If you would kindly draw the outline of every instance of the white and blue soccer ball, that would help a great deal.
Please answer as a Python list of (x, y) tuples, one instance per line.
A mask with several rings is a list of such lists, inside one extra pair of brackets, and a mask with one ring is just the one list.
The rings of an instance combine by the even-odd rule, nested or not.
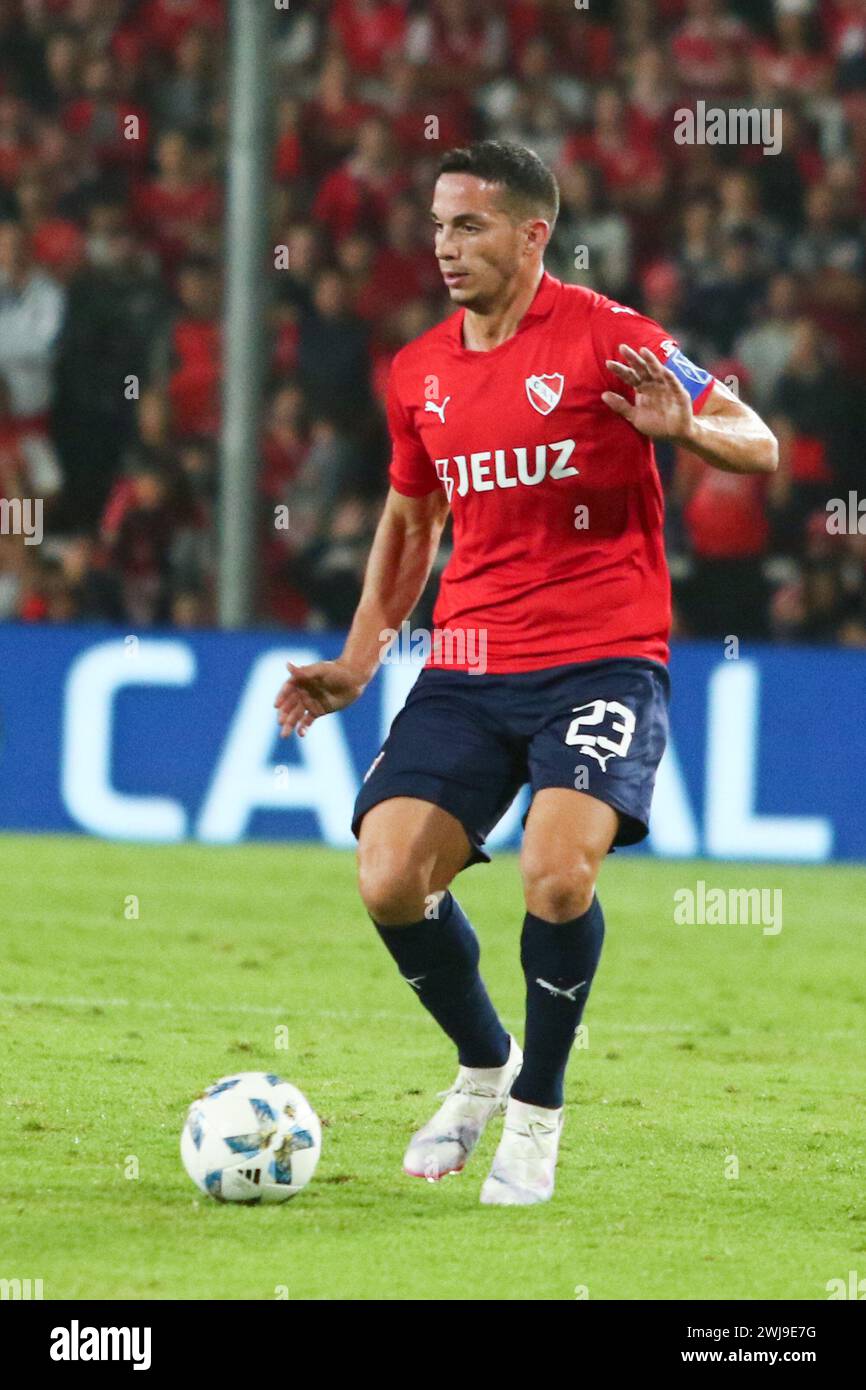
[(282, 1203), (301, 1191), (312, 1178), (321, 1152), (321, 1126), (316, 1113), (300, 1090), (273, 1073), (244, 1072), (219, 1079), (190, 1105), (181, 1137), (181, 1157), (187, 1173), (201, 1191), (221, 1202)]

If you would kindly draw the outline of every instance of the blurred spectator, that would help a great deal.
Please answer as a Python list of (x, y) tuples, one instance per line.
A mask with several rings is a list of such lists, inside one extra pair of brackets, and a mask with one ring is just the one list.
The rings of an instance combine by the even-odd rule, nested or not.
[(172, 130), (161, 134), (156, 147), (157, 176), (140, 184), (135, 191), (132, 208), (134, 221), (147, 241), (158, 253), (166, 269), (173, 270), (185, 255), (208, 250), (210, 230), (219, 217), (220, 199), (217, 185), (205, 172), (200, 150), (195, 152), (184, 130)]
[(805, 517), (835, 492), (862, 478), (863, 411), (852, 384), (840, 372), (827, 343), (816, 324), (809, 318), (797, 320), (790, 357), (772, 398), (769, 419), (780, 441), (779, 482), (785, 489), (786, 516), (785, 545), (797, 549)]
[(765, 291), (765, 276), (762, 270), (755, 236), (749, 227), (727, 235), (722, 241), (719, 260), (714, 269), (708, 270), (702, 284), (694, 286), (687, 298), (686, 316), (692, 327), (701, 331), (719, 354), (728, 354), (743, 323), (748, 322)]
[(434, 296), (440, 288), (441, 280), (431, 249), (432, 236), (422, 237), (420, 232), (421, 220), (416, 200), (411, 195), (402, 195), (394, 199), (389, 209), (381, 244), (372, 243), (372, 260), (369, 277), (355, 300), (356, 312), (368, 322), (387, 321), (392, 314), (412, 299)]
[(687, 17), (673, 35), (671, 48), (679, 80), (692, 92), (699, 96), (713, 96), (735, 91), (742, 84), (749, 40), (748, 30), (742, 20), (725, 10), (720, 0), (686, 0)]
[(10, 389), (12, 414), (22, 421), (27, 420), (35, 427), (45, 427), (51, 399), (51, 375), (56, 342), (63, 318), (65, 297), (60, 285), (44, 271), (35, 268), (25, 232), (19, 223), (7, 220), (0, 222), (0, 370), (4, 375)]
[(424, 66), (426, 78), (434, 90), (459, 86), (475, 91), (489, 75), (502, 67), (507, 53), (507, 31), (505, 19), (498, 7), (479, 0), (432, 0), (425, 10), (414, 15), (410, 23), (406, 41), (406, 53), (412, 62)]
[(836, 61), (836, 80), (840, 90), (847, 91), (866, 88), (866, 10), (861, 0), (837, 0), (828, 10), (825, 20), (831, 41), (831, 52)]
[(378, 72), (384, 58), (403, 49), (406, 40), (407, 18), (405, 7), (394, 0), (334, 0), (330, 15), (330, 27), (349, 63), (352, 71), (367, 77)]
[(369, 506), (352, 494), (354, 459), (352, 446), (328, 418), (312, 420), (309, 445), (300, 468), (285, 492), (290, 524), (285, 534), (288, 550), (285, 574), (292, 586), (303, 595), (318, 625), (341, 626), (349, 622), (359, 597), (366, 555), (372, 536), (373, 523)]
[(671, 337), (677, 340), (687, 353), (696, 357), (706, 357), (706, 352), (693, 349), (690, 341), (692, 336), (683, 319), (684, 307), (684, 284), (682, 276), (674, 261), (658, 261), (647, 267), (640, 281), (640, 297), (644, 312), (670, 332)]
[(392, 359), (398, 349), (423, 334), (437, 322), (439, 317), (431, 300), (413, 299), (403, 305), (387, 318), (381, 326), (381, 330), (372, 350), (372, 388), (381, 410), (384, 411), (388, 376)]
[(152, 54), (167, 60), (177, 53), (186, 35), (193, 29), (201, 26), (212, 31), (223, 32), (225, 18), (225, 0), (142, 0), (141, 4), (134, 8), (128, 30), (136, 39), (139, 53), (143, 57)]
[(744, 364), (749, 374), (754, 403), (760, 414), (768, 410), (780, 377), (786, 368), (795, 342), (798, 293), (796, 279), (784, 271), (773, 276), (768, 284), (766, 298), (757, 315), (755, 326), (748, 328), (734, 342), (734, 355)]
[(664, 165), (656, 149), (646, 140), (639, 123), (628, 113), (623, 96), (614, 84), (606, 84), (597, 91), (594, 103), (591, 129), (583, 134), (572, 136), (566, 143), (564, 158), (566, 164), (581, 161), (587, 162), (597, 169), (616, 207), (637, 212), (651, 210), (659, 204), (665, 188), (666, 178)]
[(132, 169), (142, 165), (147, 158), (149, 123), (147, 112), (120, 92), (117, 69), (111, 54), (103, 52), (88, 58), (82, 66), (82, 95), (67, 104), (61, 114), (61, 124), (74, 140), (86, 143), (104, 171)]
[(115, 507), (103, 523), (102, 536), (121, 584), (124, 617), (131, 623), (146, 626), (167, 620), (169, 609), (170, 558), (175, 519), (172, 510), (169, 478), (154, 466), (142, 463), (131, 476), (123, 507)]
[(317, 272), (321, 268), (323, 256), (320, 235), (312, 224), (304, 222), (295, 224), (286, 230), (280, 244), (286, 246), (288, 267), (280, 272), (276, 291), (281, 302), (296, 309), (309, 310), (312, 306), (313, 286)]
[(312, 308), (302, 315), (298, 356), (298, 373), (312, 413), (324, 413), (331, 419), (351, 424), (367, 411), (371, 403), (369, 377), (368, 332), (362, 320), (348, 309), (345, 277), (336, 270), (324, 270), (316, 280)]
[(58, 494), (62, 485), (62, 474), (52, 441), (43, 429), (34, 429), (29, 422), (13, 415), (11, 405), (11, 394), (6, 379), (0, 375), (0, 497), (28, 497), (49, 502)]
[(48, 622), (67, 623), (76, 617), (65, 582), (60, 559), (41, 550), (33, 559), (25, 558), (18, 602), (18, 616), (25, 622)]
[(287, 68), (300, 68), (310, 65), (323, 46), (323, 36), (327, 18), (326, 8), (317, 0), (294, 0), (292, 4), (278, 10), (276, 19), (277, 29), (275, 49), (275, 57), (278, 65)]
[(20, 5), (5, 0), (0, 7), (0, 90), (24, 93), (38, 101), (45, 100), (48, 86), (45, 64), (44, 44), (35, 25), (29, 22)]
[(154, 86), (154, 112), (162, 128), (169, 127), (179, 131), (192, 132), (201, 127), (206, 120), (210, 104), (215, 96), (217, 60), (221, 55), (220, 38), (218, 33), (203, 26), (190, 26), (181, 37), (174, 52), (171, 72)]
[(731, 170), (724, 173), (719, 182), (719, 206), (717, 225), (723, 238), (745, 234), (753, 239), (757, 264), (763, 273), (781, 259), (781, 239), (778, 227), (761, 209), (757, 179), (747, 170)]
[(850, 645), (863, 645), (866, 640), (866, 588), (863, 583), (862, 558), (859, 566), (846, 548), (827, 534), (827, 513), (822, 508), (810, 517), (806, 528), (804, 556), (795, 578), (780, 587), (774, 597), (771, 616), (774, 635), (780, 639), (817, 643), (844, 642)]
[(172, 426), (172, 412), (167, 393), (159, 387), (151, 386), (144, 390), (137, 404), (135, 420), (135, 434), (123, 453), (121, 461), (123, 472), (118, 478), (112, 491), (112, 497), (117, 489), (125, 485), (126, 475), (140, 467), (152, 467), (167, 474), (175, 473), (179, 466)]
[[(381, 84), (377, 82), (377, 102), (388, 118), (397, 145), (405, 158), (429, 158), (431, 141), (434, 137), (436, 150), (464, 144), (472, 138), (475, 122), (470, 96), (463, 88), (453, 88), (436, 94), (434, 113), (430, 111), (431, 101), (426, 85), (424, 71), (399, 52), (392, 52), (385, 57)], [(431, 115), (435, 115), (436, 127), (432, 129)]]
[(0, 187), (13, 188), (18, 180), (27, 170), (33, 160), (33, 149), (25, 125), (25, 106), (13, 95), (5, 95), (0, 91)]
[(49, 182), (35, 171), (19, 179), (15, 192), (17, 208), (22, 228), (30, 246), (34, 261), (59, 281), (65, 283), (81, 266), (85, 253), (85, 239), (81, 230), (72, 219), (57, 215)]
[(658, 145), (664, 138), (671, 121), (675, 104), (675, 91), (668, 62), (663, 47), (656, 43), (645, 41), (640, 44), (629, 65), (629, 90), (628, 103), (630, 118), (637, 139), (643, 144)]
[(815, 16), (808, 13), (809, 5), (793, 3), (776, 4), (774, 17), (775, 33), (772, 39), (761, 39), (754, 46), (750, 57), (776, 99), (800, 96), (806, 94), (813, 96), (829, 91), (832, 84), (832, 66), (827, 55), (816, 47)]
[(93, 525), (100, 514), (124, 447), (131, 434), (137, 398), (149, 380), (155, 345), (167, 319), (167, 299), (164, 287), (126, 223), (123, 206), (105, 203), (92, 207), (87, 244), (90, 262), (70, 282), (68, 308), (58, 346), (53, 426), (67, 482), (62, 508), (62, 526), (72, 531)]
[(264, 497), (277, 503), (285, 497), (288, 487), (300, 470), (307, 447), (303, 392), (297, 383), (288, 383), (276, 390), (272, 396), (266, 419), (266, 426), (262, 444), (263, 465), (260, 473), (259, 488)]
[(45, 44), (44, 57), (48, 80), (48, 91), (44, 104), (47, 111), (56, 116), (69, 106), (79, 94), (81, 87), (81, 68), (84, 49), (81, 35), (72, 28), (62, 28), (48, 34)]
[(77, 537), (64, 547), (60, 560), (72, 617), (78, 621), (122, 623), (125, 615), (122, 604), (120, 586), (116, 575), (107, 563), (106, 556), (91, 537)]
[(210, 626), (213, 621), (213, 607), (205, 594), (195, 589), (183, 589), (172, 598), (170, 613), (170, 622), (173, 627), (186, 630)]
[(58, 209), (78, 220), (82, 217), (90, 199), (97, 191), (98, 167), (86, 143), (76, 140), (52, 120), (35, 120), (33, 127), (32, 171), (48, 181), (54, 193)]
[(618, 299), (625, 293), (632, 272), (631, 235), (628, 220), (608, 206), (603, 191), (603, 181), (597, 169), (589, 164), (577, 164), (560, 171), (560, 213), (546, 260), (550, 272), (567, 283), (585, 285)]
[(300, 118), (300, 103), (296, 98), (283, 96), (278, 103), (277, 112), (277, 132), (274, 156), (274, 176), (276, 180), (288, 182), (300, 178), (304, 171), (304, 153), (299, 126)]
[(697, 290), (709, 283), (716, 272), (720, 247), (716, 219), (716, 210), (713, 202), (708, 196), (698, 196), (686, 204), (681, 216), (681, 229), (678, 246), (677, 259), (687, 282)]
[(366, 562), (378, 517), (378, 510), (362, 497), (351, 497), (342, 501), (328, 520), (324, 536), (307, 554), (304, 564), (309, 568), (305, 591), (313, 606), (313, 611), (327, 627), (347, 627), (351, 622), (360, 599)]
[(28, 547), (23, 544), (20, 537), (0, 534), (0, 622), (12, 620), (20, 615), (22, 600), (26, 585), (25, 572), (36, 562), (33, 553), (34, 547)]
[(781, 224), (786, 235), (794, 234), (802, 221), (804, 202), (808, 188), (823, 178), (824, 161), (817, 144), (813, 125), (794, 104), (780, 106), (781, 122), (777, 131), (781, 147), (772, 156), (764, 156), (761, 145), (743, 147), (742, 162), (751, 169), (759, 183), (762, 207), (771, 211), (774, 219)]
[[(347, 305), (357, 314), (359, 300), (369, 288), (372, 276), (372, 268), (376, 250), (376, 243), (368, 233), (356, 232), (348, 235), (337, 246), (335, 254), (336, 268), (342, 275)], [(374, 317), (377, 312), (374, 305)]]
[(218, 267), (208, 258), (192, 256), (181, 265), (177, 279), (178, 306), (172, 325), (160, 351), (159, 378), (164, 381), (167, 375), (174, 427), (179, 435), (215, 436), (219, 428), (220, 416), (221, 349), (222, 327), (220, 313), (221, 287)]
[(313, 205), (314, 220), (324, 226), (335, 243), (357, 229), (378, 234), (385, 225), (389, 205), (393, 197), (409, 188), (409, 180), (399, 166), (389, 123), (379, 115), (365, 119), (358, 130), (356, 147), (352, 155), (323, 181)]
[(562, 158), (568, 121), (582, 120), (588, 112), (588, 94), (586, 86), (577, 79), (556, 73), (552, 44), (544, 35), (537, 35), (526, 43), (520, 56), (516, 73), (511, 77), (493, 82), (479, 94), (478, 101), (488, 119), (495, 122), (501, 138), (529, 144), (545, 162), (557, 167)]
[(552, 97), (565, 118), (572, 121), (583, 120), (589, 113), (589, 90), (587, 84), (576, 77), (557, 70), (556, 57), (552, 43), (545, 35), (537, 34), (528, 38), (521, 51), (514, 71), (500, 74), (479, 93), (477, 100), (488, 121), (502, 128), (514, 121), (522, 102), (528, 100), (531, 106), (538, 99)]
[(174, 477), (174, 494), (175, 526), (170, 559), (173, 596), (183, 592), (189, 597), (194, 594), (197, 600), (196, 611), (200, 618), (212, 611), (213, 586), (212, 579), (216, 562), (215, 504), (216, 496), (215, 455), (210, 441), (190, 439), (178, 448), (179, 470)]
[(789, 258), (791, 269), (798, 274), (815, 278), (815, 292), (821, 299), (847, 303), (853, 298), (862, 302), (864, 251), (862, 236), (843, 225), (836, 209), (832, 188), (825, 182), (813, 186), (806, 197), (805, 226), (792, 242)]
[(310, 171), (314, 178), (320, 178), (346, 157), (354, 146), (360, 124), (376, 111), (372, 103), (357, 98), (349, 64), (341, 52), (332, 49), (327, 55), (320, 70), (315, 94), (309, 101), (303, 111), (302, 124)]

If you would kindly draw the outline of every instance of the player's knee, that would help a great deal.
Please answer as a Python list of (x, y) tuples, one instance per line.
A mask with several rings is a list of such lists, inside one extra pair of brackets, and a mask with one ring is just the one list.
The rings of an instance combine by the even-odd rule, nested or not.
[(401, 925), (421, 920), (424, 915), (427, 886), (418, 870), (399, 853), (370, 851), (359, 856), (359, 887), (360, 895), (369, 914), (378, 925)]
[(589, 855), (577, 854), (564, 864), (554, 864), (543, 858), (524, 862), (522, 866), (525, 900), (528, 912), (546, 921), (557, 922), (569, 921), (586, 913), (592, 902), (598, 870), (596, 862)]

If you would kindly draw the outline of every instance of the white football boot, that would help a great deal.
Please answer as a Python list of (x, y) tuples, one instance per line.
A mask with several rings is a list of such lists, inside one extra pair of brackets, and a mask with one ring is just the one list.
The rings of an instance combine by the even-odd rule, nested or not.
[(490, 1172), (483, 1185), (480, 1196), (481, 1203), (492, 1205), (528, 1205), (549, 1200), (553, 1194), (559, 1141), (564, 1119), (563, 1107), (555, 1110), (531, 1105), (509, 1098), (503, 1132)]
[(414, 1134), (404, 1155), (403, 1166), (407, 1174), (436, 1181), (449, 1174), (461, 1171), (475, 1148), (488, 1122), (494, 1115), (505, 1111), (511, 1086), (522, 1065), (523, 1053), (513, 1036), (508, 1061), (500, 1068), (476, 1069), (460, 1066), (455, 1082), (449, 1090), (438, 1093), (445, 1100), (430, 1121)]

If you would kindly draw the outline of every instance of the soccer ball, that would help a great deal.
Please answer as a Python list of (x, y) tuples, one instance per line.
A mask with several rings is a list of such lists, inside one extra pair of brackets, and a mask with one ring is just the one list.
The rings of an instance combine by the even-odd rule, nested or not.
[(300, 1090), (273, 1073), (245, 1072), (219, 1079), (190, 1105), (181, 1136), (181, 1156), (186, 1171), (201, 1191), (220, 1201), (251, 1204), (284, 1202), (302, 1190), (312, 1178), (321, 1151), (321, 1129), (319, 1119)]

